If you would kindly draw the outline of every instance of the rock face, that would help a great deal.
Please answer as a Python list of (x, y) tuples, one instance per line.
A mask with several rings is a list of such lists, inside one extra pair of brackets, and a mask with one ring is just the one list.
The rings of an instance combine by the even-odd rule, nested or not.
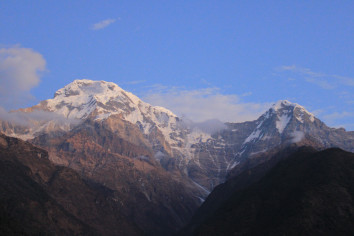
[(191, 224), (180, 235), (320, 235), (350, 235), (354, 230), (354, 205), (353, 201), (354, 191), (353, 183), (354, 179), (354, 154), (333, 148), (318, 152), (310, 148), (301, 148), (275, 165), (271, 163), (264, 163), (231, 179), (219, 186), (212, 192), (194, 217)]
[(56, 167), (49, 161), (47, 152), (23, 141), (0, 134), (0, 184), (1, 188), (0, 201), (0, 235), (7, 235), (120, 235), (126, 233), (130, 235), (142, 235), (143, 233), (134, 223), (125, 217), (115, 202), (113, 191), (96, 183), (84, 181), (75, 171), (65, 167)]
[(329, 128), (312, 114), (305, 110), (302, 106), (285, 101), (279, 101), (269, 110), (256, 121), (256, 126), (252, 132), (242, 144), (240, 156), (244, 156), (251, 157), (267, 151), (280, 145), (290, 144), (294, 143), (311, 146), (319, 148), (340, 147), (349, 151), (354, 151), (354, 132), (346, 132), (342, 129), (337, 129)]
[[(76, 80), (56, 92), (54, 98), (46, 100), (35, 106), (18, 111), (26, 121), (19, 125), (9, 122), (1, 122), (0, 130), (9, 135), (27, 140), (36, 139), (37, 144), (46, 149), (46, 145), (39, 144), (38, 137), (45, 135), (47, 139), (54, 139), (71, 131), (76, 127), (82, 127), (88, 122), (111, 132), (113, 136), (129, 144), (124, 150), (113, 150), (106, 145), (112, 152), (125, 155), (131, 152), (129, 145), (133, 145), (137, 149), (144, 149), (143, 154), (157, 161), (166, 170), (172, 172), (179, 171), (195, 182), (201, 192), (206, 193), (200, 195), (202, 198), (217, 185), (223, 182), (231, 169), (244, 161), (255, 159), (264, 153), (275, 152), (280, 148), (294, 143), (313, 146), (320, 149), (332, 147), (339, 147), (348, 151), (354, 151), (354, 132), (347, 132), (343, 129), (331, 129), (301, 106), (287, 101), (279, 101), (257, 120), (243, 123), (228, 123), (224, 125), (220, 125), (213, 131), (207, 123), (209, 130), (204, 129), (197, 125), (190, 124), (165, 108), (152, 106), (142, 101), (134, 95), (122, 89), (114, 83), (102, 81)], [(63, 143), (62, 148), (69, 148), (73, 144)], [(55, 158), (53, 160), (61, 164), (64, 160)]]
[(354, 151), (354, 132), (347, 132), (343, 129), (338, 129), (330, 128), (300, 105), (284, 101), (279, 101), (255, 121), (240, 123), (227, 123), (225, 129), (215, 133), (205, 142), (199, 142), (192, 145), (192, 149), (193, 157), (187, 166), (189, 174), (195, 181), (210, 189), (224, 181), (227, 176), (236, 174), (242, 170), (253, 167), (265, 161), (277, 152), (294, 144), (298, 146), (311, 146), (319, 150), (332, 147), (338, 147), (348, 151)]
[(125, 215), (136, 223), (148, 234), (170, 234), (177, 231), (189, 220), (193, 213), (214, 187), (223, 182), (228, 178), (237, 175), (243, 171), (265, 162), (280, 150), (292, 145), (309, 145), (319, 149), (338, 147), (348, 151), (354, 151), (354, 132), (347, 132), (343, 129), (331, 129), (299, 105), (284, 101), (279, 101), (257, 120), (241, 123), (228, 123), (224, 124), (213, 122), (201, 125), (188, 122), (180, 118), (167, 109), (150, 105), (113, 83), (102, 81), (76, 80), (55, 93), (54, 98), (46, 100), (35, 106), (11, 113), (16, 119), (0, 122), (0, 130), (8, 135), (27, 140), (49, 152), (49, 159), (56, 164), (72, 168), (85, 178), (101, 184), (112, 190), (116, 199)]
[(174, 233), (187, 222), (200, 204), (200, 200), (196, 197), (202, 194), (194, 184), (178, 172), (169, 173), (155, 160), (149, 150), (117, 137), (110, 130), (95, 122), (86, 121), (86, 122), (62, 136), (52, 139), (44, 135), (32, 141), (46, 147), (53, 161), (69, 167), (79, 172), (82, 176), (102, 184), (112, 190), (114, 194), (114, 198), (123, 214), (133, 221), (143, 229), (147, 235), (166, 235)]
[[(234, 159), (236, 168), (228, 172), (228, 176), (236, 175), (242, 170), (253, 167), (269, 159), (272, 155), (286, 148), (295, 144), (298, 146), (310, 146), (320, 150), (333, 147), (338, 147), (344, 150), (354, 152), (354, 131), (348, 132), (341, 128), (337, 129), (328, 127), (322, 122), (300, 105), (284, 101), (279, 101), (270, 108), (269, 110), (256, 120), (248, 123), (248, 127), (252, 128), (247, 130), (247, 135), (240, 138), (237, 136), (228, 140), (235, 141), (235, 147), (232, 147), (237, 151)], [(245, 133), (243, 128), (245, 123), (241, 123), (234, 129), (235, 133)], [(232, 135), (232, 130), (225, 130), (223, 135)], [(235, 124), (229, 124), (234, 127)]]

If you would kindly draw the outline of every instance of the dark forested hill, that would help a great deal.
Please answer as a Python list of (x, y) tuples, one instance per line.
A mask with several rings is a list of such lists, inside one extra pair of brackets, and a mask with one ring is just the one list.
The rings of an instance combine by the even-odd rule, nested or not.
[(112, 191), (100, 185), (83, 180), (76, 172), (68, 168), (55, 166), (48, 160), (47, 152), (21, 140), (0, 135), (0, 235), (141, 235), (141, 231), (121, 214), (117, 208)]
[[(267, 167), (255, 168), (233, 178), (215, 190), (216, 194), (212, 193), (198, 211), (189, 227), (185, 230), (183, 234), (204, 235), (327, 235), (351, 235), (354, 231), (354, 154), (335, 148), (317, 152), (312, 149), (303, 148), (281, 161), (268, 171), (263, 172)], [(217, 209), (208, 210), (214, 203), (218, 205)], [(204, 219), (200, 220), (202, 209), (205, 214)], [(247, 179), (247, 184), (241, 179)]]

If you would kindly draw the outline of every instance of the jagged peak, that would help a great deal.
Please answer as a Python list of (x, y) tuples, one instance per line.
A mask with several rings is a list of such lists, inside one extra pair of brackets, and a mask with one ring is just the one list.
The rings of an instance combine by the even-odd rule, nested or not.
[(305, 113), (310, 116), (310, 120), (313, 121), (315, 116), (305, 108), (302, 106), (296, 103), (293, 103), (287, 100), (280, 100), (274, 104), (273, 105), (270, 109), (272, 111), (277, 112), (283, 109), (288, 110), (290, 110), (295, 111), (297, 108), (301, 113)]
[(87, 79), (77, 79), (60, 89), (56, 91), (54, 97), (61, 96), (67, 96), (79, 95), (81, 91), (85, 93), (87, 95), (94, 95), (104, 93), (108, 90), (114, 91), (116, 92), (120, 92), (125, 91), (119, 87), (119, 86), (112, 82), (100, 81), (95, 81)]
[(88, 117), (94, 110), (97, 114), (97, 119), (105, 119), (111, 115), (116, 114), (123, 114), (125, 118), (135, 124), (138, 120), (143, 122), (143, 114), (151, 112), (156, 113), (156, 115), (163, 119), (162, 115), (157, 115), (164, 113), (171, 117), (178, 117), (166, 108), (156, 106), (156, 107), (144, 102), (139, 98), (133, 94), (121, 88), (116, 84), (112, 82), (101, 81), (97, 81), (86, 79), (77, 79), (57, 91), (53, 99), (46, 100), (45, 103), (48, 110), (60, 113), (67, 117), (74, 117), (80, 119)]
[(272, 107), (260, 117), (257, 124), (258, 124), (256, 130), (260, 129), (267, 119), (274, 119), (274, 115), (276, 117), (275, 122), (276, 128), (278, 129), (279, 133), (282, 133), (292, 119), (293, 118), (297, 120), (298, 122), (303, 123), (307, 120), (311, 122), (315, 122), (315, 116), (311, 113), (307, 111), (304, 107), (296, 103), (293, 103), (287, 100), (281, 100), (275, 103), (274, 103)]
[(277, 111), (283, 108), (291, 107), (296, 108), (294, 107), (299, 106), (298, 104), (290, 102), (291, 101), (285, 100), (280, 100), (278, 101), (272, 105), (271, 109), (274, 109), (272, 110)]
[[(121, 97), (123, 99), (128, 99), (132, 103), (136, 105), (143, 103), (138, 97), (131, 93), (121, 88), (116, 84), (112, 82), (102, 81), (97, 81), (86, 79), (77, 79), (58, 90), (56, 92), (54, 96), (54, 100), (60, 100), (64, 99), (70, 102), (72, 99), (74, 106), (79, 106), (83, 101), (83, 103), (87, 102), (87, 99), (81, 99), (84, 97), (88, 97), (93, 99), (104, 104), (108, 101), (113, 98)], [(72, 98), (70, 97), (75, 96)]]
[(164, 107), (158, 106), (154, 106), (153, 105), (154, 109), (161, 111), (159, 112), (163, 112), (171, 116), (177, 117), (177, 115), (176, 115), (171, 111)]

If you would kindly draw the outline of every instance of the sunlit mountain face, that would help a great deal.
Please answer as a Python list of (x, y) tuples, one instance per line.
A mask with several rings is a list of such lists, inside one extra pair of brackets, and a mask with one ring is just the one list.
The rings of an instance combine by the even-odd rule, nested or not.
[[(166, 108), (150, 105), (112, 82), (85, 80), (76, 80), (55, 92), (54, 98), (45, 100), (35, 106), (10, 112), (7, 119), (1, 121), (1, 131), (7, 135), (25, 140), (48, 151), (50, 160), (55, 164), (68, 167), (78, 172), (84, 178), (103, 185), (113, 191), (125, 215), (133, 222), (140, 225), (144, 232), (157, 232), (162, 235), (172, 229), (175, 232), (188, 222), (194, 212), (216, 186), (224, 182), (228, 178), (270, 160), (277, 153), (289, 147), (310, 146), (318, 150), (334, 147), (339, 147), (348, 151), (354, 151), (354, 132), (347, 132), (343, 129), (330, 128), (300, 105), (284, 100), (277, 102), (256, 120), (239, 123), (225, 123), (215, 120), (198, 123), (179, 117)], [(157, 217), (161, 222), (157, 223)]]

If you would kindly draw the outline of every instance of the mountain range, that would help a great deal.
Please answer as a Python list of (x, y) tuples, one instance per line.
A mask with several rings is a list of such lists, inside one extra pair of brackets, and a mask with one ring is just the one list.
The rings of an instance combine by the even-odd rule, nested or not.
[(104, 81), (76, 80), (56, 92), (53, 99), (45, 100), (34, 106), (12, 112), (0, 121), (0, 131), (6, 135), (25, 140), (47, 151), (49, 160), (56, 165), (74, 170), (85, 180), (99, 184), (111, 191), (122, 215), (130, 222), (139, 226), (142, 231), (149, 235), (166, 235), (175, 233), (189, 221), (196, 210), (216, 186), (244, 172), (269, 161), (278, 153), (290, 147), (310, 146), (318, 150), (337, 147), (350, 152), (354, 152), (354, 131), (348, 132), (343, 129), (330, 128), (303, 107), (285, 100), (276, 103), (256, 120), (240, 123), (224, 123), (216, 121), (207, 121), (201, 124), (192, 122), (179, 117), (167, 109), (145, 103), (133, 94), (123, 90), (116, 84)]

